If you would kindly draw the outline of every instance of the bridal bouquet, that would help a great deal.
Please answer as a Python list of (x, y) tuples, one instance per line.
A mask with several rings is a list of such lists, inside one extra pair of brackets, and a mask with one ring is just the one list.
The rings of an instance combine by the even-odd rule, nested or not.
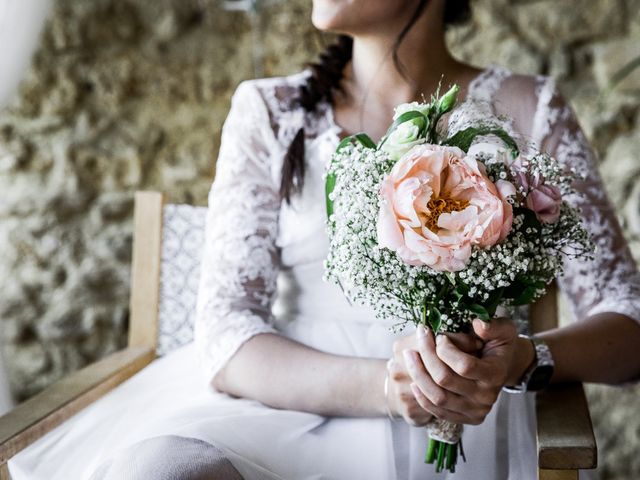
[[(520, 154), (518, 143), (496, 124), (474, 124), (452, 134), (438, 127), (440, 118), (454, 108), (459, 88), (455, 86), (442, 96), (437, 93), (430, 102), (403, 104), (395, 108), (394, 122), (377, 145), (365, 133), (346, 138), (339, 144), (326, 173), (326, 203), (330, 244), (324, 277), (337, 283), (350, 301), (358, 301), (373, 308), (380, 319), (398, 319), (395, 329), (408, 323), (421, 324), (435, 333), (469, 331), (472, 318), (490, 321), (498, 308), (530, 304), (543, 295), (548, 284), (561, 273), (564, 256), (588, 257), (594, 248), (576, 209), (567, 203), (566, 197), (576, 194), (571, 184), (579, 176), (577, 172), (564, 170), (554, 158), (543, 152), (527, 155)], [(436, 464), (436, 471), (454, 470), (460, 446), (461, 426), (435, 419), (426, 427), (430, 438), (425, 462)]]

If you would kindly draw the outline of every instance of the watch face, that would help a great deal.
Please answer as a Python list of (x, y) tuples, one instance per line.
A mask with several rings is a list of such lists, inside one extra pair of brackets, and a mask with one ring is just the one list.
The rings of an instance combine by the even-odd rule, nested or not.
[(546, 387), (550, 382), (554, 369), (552, 365), (538, 365), (531, 374), (531, 375), (527, 384), (527, 391), (533, 391), (540, 390)]

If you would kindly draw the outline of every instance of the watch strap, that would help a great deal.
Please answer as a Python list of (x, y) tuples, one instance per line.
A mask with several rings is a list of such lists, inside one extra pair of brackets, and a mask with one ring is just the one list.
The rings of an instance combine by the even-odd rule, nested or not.
[(532, 337), (525, 335), (519, 335), (520, 337), (525, 338), (531, 341), (534, 348), (534, 358), (532, 362), (523, 374), (519, 383), (512, 386), (504, 386), (503, 390), (509, 393), (524, 393), (528, 391), (536, 391), (544, 389), (550, 383), (554, 368), (554, 362), (548, 345), (542, 340), (536, 337)]
[(536, 337), (531, 338), (535, 348), (536, 358), (535, 362), (536, 364), (535, 368), (528, 372), (527, 379), (527, 391), (537, 391), (546, 388), (550, 382), (554, 369), (554, 362), (548, 345), (542, 340)]

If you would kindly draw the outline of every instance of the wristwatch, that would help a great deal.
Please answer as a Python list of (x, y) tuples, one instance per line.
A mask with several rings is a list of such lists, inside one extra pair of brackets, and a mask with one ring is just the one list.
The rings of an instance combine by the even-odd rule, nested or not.
[(535, 356), (533, 362), (524, 373), (521, 380), (517, 385), (511, 386), (504, 386), (503, 390), (510, 393), (522, 393), (530, 391), (536, 391), (544, 389), (550, 382), (554, 369), (554, 362), (548, 345), (541, 339), (524, 335), (518, 335), (533, 342)]

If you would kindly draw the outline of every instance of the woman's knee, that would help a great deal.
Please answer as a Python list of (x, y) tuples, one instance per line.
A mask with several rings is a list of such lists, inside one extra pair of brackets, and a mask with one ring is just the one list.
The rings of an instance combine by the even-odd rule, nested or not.
[(242, 480), (241, 476), (219, 448), (198, 439), (169, 435), (144, 440), (117, 453), (111, 458), (102, 464), (91, 476), (90, 480), (208, 480), (218, 479), (233, 480)]

